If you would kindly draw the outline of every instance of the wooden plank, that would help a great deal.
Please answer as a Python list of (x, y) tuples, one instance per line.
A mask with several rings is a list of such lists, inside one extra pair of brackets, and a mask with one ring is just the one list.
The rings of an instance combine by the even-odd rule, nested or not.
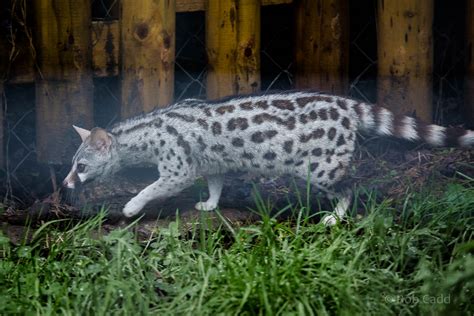
[(90, 12), (90, 1), (84, 1), (73, 2), (67, 0), (36, 0), (34, 3), (36, 46), (38, 54), (38, 63), (39, 71), (36, 82), (36, 113), (37, 131), (36, 140), (37, 158), (39, 162), (58, 164), (69, 162), (74, 152), (77, 148), (77, 143), (73, 142), (77, 137), (72, 128), (72, 124), (88, 128), (92, 127), (93, 121), (93, 98), (91, 65)]
[(348, 75), (349, 53), (349, 9), (348, 0), (304, 0), (297, 2), (296, 13), (296, 87), (304, 89), (309, 88), (336, 94), (347, 94), (349, 84)]
[(432, 29), (434, 0), (421, 1), (415, 0), (408, 0), (390, 1), (378, 0), (378, 70), (377, 101), (379, 105), (389, 108), (397, 114), (414, 114), (418, 117), (428, 122), (432, 122), (432, 78), (433, 50)]
[(119, 39), (120, 35), (119, 22), (115, 21), (97, 22), (92, 22), (92, 31), (91, 35), (92, 39), (92, 65), (94, 76), (98, 77), (115, 76), (119, 74)]
[(468, 0), (466, 4), (466, 39), (467, 49), (466, 56), (467, 62), (465, 82), (465, 111), (467, 114), (466, 120), (470, 127), (474, 127), (474, 0)]
[(207, 76), (207, 98), (213, 99), (231, 95), (254, 92), (260, 90), (260, 0), (237, 0), (235, 1), (209, 1), (206, 13), (206, 44), (208, 56), (209, 70)]
[(155, 1), (141, 0), (123, 0), (121, 12), (121, 44), (122, 108), (121, 113), (123, 118), (129, 117), (138, 113), (151, 111), (157, 105), (164, 106), (172, 102), (174, 90), (175, 31), (176, 4), (175, 0), (159, 0)]

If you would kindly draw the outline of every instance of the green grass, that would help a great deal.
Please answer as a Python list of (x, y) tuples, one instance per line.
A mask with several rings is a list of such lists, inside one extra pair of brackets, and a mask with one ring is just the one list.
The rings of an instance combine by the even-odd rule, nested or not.
[(377, 203), (369, 200), (365, 207), (367, 214), (362, 218), (351, 217), (348, 222), (329, 229), (309, 221), (303, 208), (294, 210), (294, 220), (280, 223), (268, 215), (263, 202), (259, 203), (260, 223), (233, 229), (225, 222), (217, 229), (207, 230), (197, 226), (191, 232), (183, 233), (178, 222), (171, 222), (167, 228), (158, 230), (147, 240), (139, 242), (131, 229), (118, 229), (106, 235), (100, 234), (104, 214), (80, 223), (61, 221), (47, 223), (34, 232), (33, 241), (14, 247), (5, 236), (0, 234), (0, 314), (14, 313), (55, 314), (179, 314), (285, 314), (365, 314), (384, 315), (413, 314), (474, 313), (474, 247), (473, 234), (474, 189), (451, 184), (443, 196), (410, 195), (396, 210), (388, 201)]

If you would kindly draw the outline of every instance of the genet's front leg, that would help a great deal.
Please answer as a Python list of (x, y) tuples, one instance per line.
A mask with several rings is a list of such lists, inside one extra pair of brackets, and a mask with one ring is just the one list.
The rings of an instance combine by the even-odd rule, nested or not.
[(145, 188), (129, 201), (125, 206), (123, 210), (123, 214), (127, 217), (130, 217), (135, 215), (142, 210), (145, 205), (149, 202), (156, 199), (165, 199), (176, 195), (186, 188), (192, 184), (194, 179), (182, 177), (161, 176), (159, 179)]

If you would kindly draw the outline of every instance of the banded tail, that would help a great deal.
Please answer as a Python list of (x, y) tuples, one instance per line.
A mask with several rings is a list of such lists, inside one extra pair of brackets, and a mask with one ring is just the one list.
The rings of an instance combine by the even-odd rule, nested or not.
[(407, 116), (397, 115), (385, 108), (364, 103), (359, 103), (354, 105), (354, 109), (358, 115), (359, 119), (359, 125), (362, 130), (371, 131), (382, 136), (392, 136), (410, 141), (418, 142), (425, 142), (431, 146), (440, 147), (459, 147), (474, 148), (474, 131), (455, 127), (445, 127), (434, 124), (428, 124), (418, 119)]

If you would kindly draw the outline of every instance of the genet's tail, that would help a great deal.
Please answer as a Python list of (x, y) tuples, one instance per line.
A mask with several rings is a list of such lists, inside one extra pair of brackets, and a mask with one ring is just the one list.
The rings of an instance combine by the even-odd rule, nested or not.
[(459, 147), (474, 148), (474, 131), (460, 128), (455, 128), (445, 127), (433, 124), (428, 124), (420, 120), (407, 116), (393, 114), (392, 112), (385, 108), (365, 103), (358, 103), (354, 105), (354, 109), (359, 118), (359, 128), (364, 131), (370, 131), (383, 136), (391, 136), (412, 141), (416, 141), (425, 142), (432, 146), (455, 147)]

